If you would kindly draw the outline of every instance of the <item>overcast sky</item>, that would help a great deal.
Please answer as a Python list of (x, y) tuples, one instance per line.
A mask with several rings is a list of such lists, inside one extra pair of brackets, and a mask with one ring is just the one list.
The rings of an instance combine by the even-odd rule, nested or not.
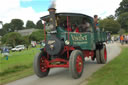
[[(11, 19), (17, 18), (22, 19), (25, 23), (27, 20), (31, 20), (35, 22), (36, 23), (40, 18), (41, 17), (47, 14), (48, 14), (47, 10), (50, 5), (51, 0), (0, 0), (0, 21), (3, 21), (3, 23), (8, 23), (12, 20)], [(95, 15), (93, 14), (97, 14), (100, 16), (98, 17), (104, 18), (112, 14), (114, 15), (115, 14), (115, 10), (119, 7), (119, 3), (123, 0), (56, 0), (56, 6), (57, 12), (74, 12), (87, 14), (91, 16)]]

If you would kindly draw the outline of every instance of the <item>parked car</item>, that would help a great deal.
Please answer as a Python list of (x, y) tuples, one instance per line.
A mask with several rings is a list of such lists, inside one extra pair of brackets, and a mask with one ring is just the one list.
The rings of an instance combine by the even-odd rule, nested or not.
[(16, 47), (11, 49), (13, 52), (16, 51), (21, 51), (25, 49), (25, 46), (23, 45), (17, 45)]

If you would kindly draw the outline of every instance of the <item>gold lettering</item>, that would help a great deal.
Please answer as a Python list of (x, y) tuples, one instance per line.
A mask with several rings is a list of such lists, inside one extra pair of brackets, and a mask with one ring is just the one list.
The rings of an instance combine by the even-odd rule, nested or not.
[(82, 37), (82, 34), (78, 34), (80, 35), (71, 35), (71, 39), (74, 41), (80, 41), (87, 40), (87, 35), (83, 35)]

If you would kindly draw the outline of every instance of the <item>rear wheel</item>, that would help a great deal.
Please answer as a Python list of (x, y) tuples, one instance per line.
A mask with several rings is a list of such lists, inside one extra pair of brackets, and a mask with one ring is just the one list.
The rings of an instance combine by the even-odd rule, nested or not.
[(99, 49), (96, 49), (96, 60), (98, 64), (101, 64), (101, 60), (100, 53)]
[(106, 46), (104, 44), (101, 50), (100, 48), (100, 50), (101, 62), (103, 64), (105, 64), (107, 61), (107, 53)]
[(47, 68), (45, 60), (46, 60), (46, 56), (44, 52), (42, 52), (38, 53), (35, 57), (34, 62), (34, 70), (35, 74), (39, 77), (43, 77), (47, 76), (50, 70), (50, 68)]
[(82, 73), (83, 73), (84, 63), (84, 58), (82, 52), (78, 50), (74, 50), (74, 52), (73, 50), (70, 56), (69, 65), (69, 71), (70, 71), (73, 78), (76, 79), (80, 77), (81, 77)]

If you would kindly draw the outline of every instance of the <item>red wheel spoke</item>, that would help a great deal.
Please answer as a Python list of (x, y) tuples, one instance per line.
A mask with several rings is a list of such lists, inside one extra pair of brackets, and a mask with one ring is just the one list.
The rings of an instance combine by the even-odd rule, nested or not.
[(48, 68), (46, 67), (45, 58), (43, 55), (40, 59), (40, 69), (42, 72), (46, 72)]
[(76, 61), (76, 69), (78, 73), (82, 72), (83, 64), (82, 58), (79, 54), (79, 56), (77, 56)]

